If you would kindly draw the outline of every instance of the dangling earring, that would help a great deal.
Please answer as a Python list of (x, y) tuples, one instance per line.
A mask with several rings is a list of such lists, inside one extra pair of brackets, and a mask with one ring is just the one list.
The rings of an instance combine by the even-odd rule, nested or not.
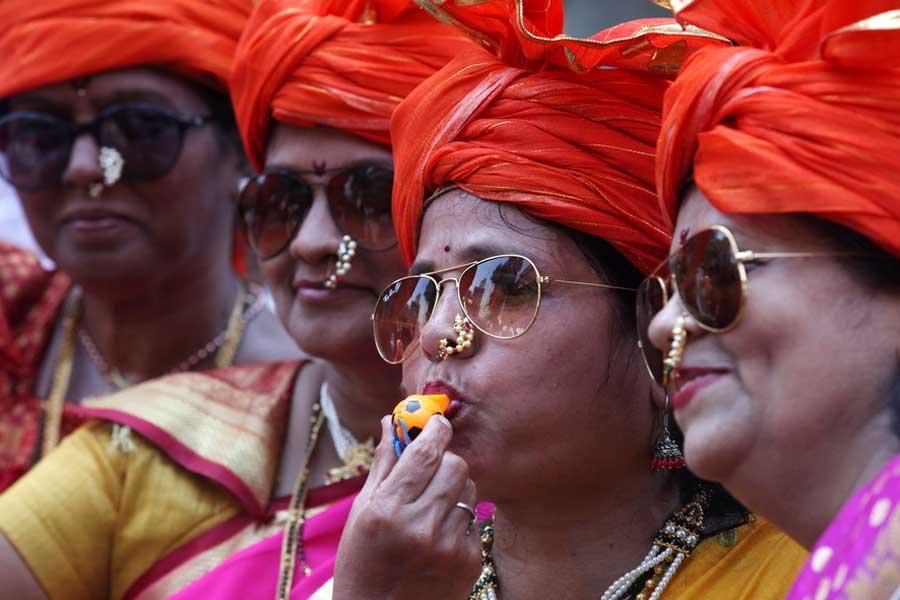
[(357, 242), (352, 239), (350, 235), (344, 235), (341, 240), (337, 253), (338, 258), (335, 267), (335, 273), (329, 275), (324, 284), (325, 287), (331, 289), (336, 288), (338, 284), (344, 277), (351, 268), (351, 262), (355, 254), (357, 247)]
[(446, 338), (442, 338), (439, 342), (438, 351), (436, 354), (436, 358), (442, 361), (446, 360), (454, 354), (460, 353), (471, 347), (475, 335), (474, 329), (468, 319), (457, 314), (454, 319), (453, 329), (458, 334), (454, 343)]
[(672, 375), (682, 360), (687, 338), (687, 332), (685, 327), (686, 321), (686, 315), (681, 315), (678, 318), (672, 332), (673, 336), (670, 348), (667, 357), (663, 362), (664, 365), (662, 383), (664, 387), (668, 385)]
[(674, 469), (685, 467), (686, 463), (683, 454), (677, 443), (673, 440), (668, 425), (669, 413), (669, 399), (668, 392), (666, 392), (665, 401), (665, 406), (662, 413), (662, 426), (656, 442), (654, 448), (653, 456), (650, 462), (651, 469), (658, 471)]
[(122, 174), (125, 162), (119, 151), (114, 148), (105, 146), (100, 149), (98, 156), (98, 162), (103, 174), (103, 181), (91, 184), (88, 188), (89, 195), (93, 198), (97, 198), (103, 193), (104, 189), (111, 187), (121, 179)]

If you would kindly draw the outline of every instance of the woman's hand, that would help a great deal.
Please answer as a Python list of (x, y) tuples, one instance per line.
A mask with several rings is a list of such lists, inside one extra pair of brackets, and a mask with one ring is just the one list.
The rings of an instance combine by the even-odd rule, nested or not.
[(342, 536), (335, 569), (334, 600), (465, 600), (478, 577), (481, 566), (480, 538), (476, 527), (467, 535), (471, 514), (455, 504), (460, 501), (474, 507), (476, 500), (475, 484), (468, 478), (468, 466), (460, 457), (446, 450), (452, 436), (452, 425), (440, 415), (430, 419), (423, 431), (407, 448), (398, 460), (392, 445), (391, 419), (386, 416), (382, 421), (382, 437), (367, 481), (355, 502)]

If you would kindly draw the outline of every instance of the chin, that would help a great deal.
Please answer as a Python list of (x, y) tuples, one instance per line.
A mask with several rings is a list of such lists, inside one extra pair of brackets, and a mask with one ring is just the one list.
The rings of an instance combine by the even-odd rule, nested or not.
[(688, 468), (696, 475), (704, 480), (719, 482), (727, 485), (742, 461), (748, 457), (742, 448), (740, 433), (725, 424), (703, 423), (697, 423), (684, 430), (685, 439), (684, 453)]

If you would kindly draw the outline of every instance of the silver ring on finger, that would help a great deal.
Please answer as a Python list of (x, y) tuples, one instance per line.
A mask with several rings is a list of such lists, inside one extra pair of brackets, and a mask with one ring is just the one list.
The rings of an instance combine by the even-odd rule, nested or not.
[(465, 535), (469, 536), (474, 528), (477, 521), (477, 514), (475, 508), (468, 504), (463, 502), (456, 502), (455, 506), (464, 510), (469, 513), (470, 517), (466, 530)]

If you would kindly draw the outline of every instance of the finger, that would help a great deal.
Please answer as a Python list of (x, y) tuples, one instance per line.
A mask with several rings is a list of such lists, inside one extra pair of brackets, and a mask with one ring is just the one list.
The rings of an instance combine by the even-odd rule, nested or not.
[(463, 504), (475, 510), (477, 504), (475, 484), (470, 479), (466, 479), (458, 497), (449, 504), (447, 513), (443, 517), (445, 525), (444, 529), (445, 535), (449, 535), (456, 538), (461, 530), (465, 537), (467, 529), (470, 534), (477, 531), (476, 520), (477, 522), (477, 516), (473, 519), (472, 513), (465, 507), (458, 504)]
[[(441, 458), (441, 463), (431, 480), (414, 504), (420, 504), (424, 507), (432, 507), (435, 518), (443, 520), (462, 494), (468, 478), (468, 465), (461, 457), (447, 450)], [(428, 512), (423, 508), (422, 513)]]
[(381, 423), (382, 428), (381, 439), (376, 449), (374, 458), (365, 484), (363, 490), (376, 488), (389, 474), (397, 462), (397, 458), (392, 443), (392, 431), (391, 418), (389, 415), (382, 418)]
[(452, 427), (447, 419), (440, 415), (435, 415), (428, 422), (422, 432), (406, 449), (382, 484), (392, 491), (396, 500), (403, 504), (411, 503), (419, 497), (428, 485), (441, 464), (443, 454), (452, 437)]

